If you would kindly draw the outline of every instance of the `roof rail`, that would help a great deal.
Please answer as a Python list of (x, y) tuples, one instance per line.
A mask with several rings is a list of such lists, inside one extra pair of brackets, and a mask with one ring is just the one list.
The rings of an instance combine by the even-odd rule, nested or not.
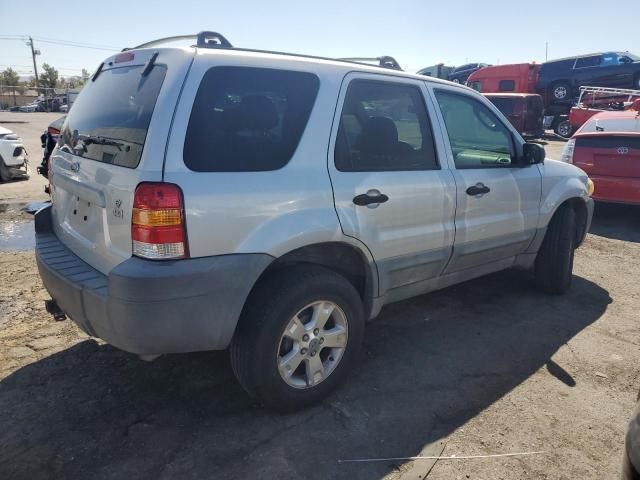
[(360, 63), (364, 63), (376, 61), (378, 62), (378, 66), (391, 69), (398, 70), (402, 71), (402, 69), (397, 61), (393, 57), (389, 56), (381, 56), (379, 57), (360, 57), (338, 58), (337, 60), (353, 62)]
[(208, 31), (203, 31), (196, 34), (174, 36), (161, 38), (144, 43), (131, 48), (125, 48), (121, 51), (125, 51), (133, 49), (148, 48), (161, 44), (175, 41), (192, 39), (196, 39), (196, 46), (202, 48), (233, 48), (232, 44), (220, 33)]

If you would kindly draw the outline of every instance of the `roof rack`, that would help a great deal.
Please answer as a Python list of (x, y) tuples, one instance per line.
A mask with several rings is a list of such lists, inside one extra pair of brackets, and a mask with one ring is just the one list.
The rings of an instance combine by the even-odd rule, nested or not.
[(628, 89), (624, 89), (605, 87), (584, 86), (580, 86), (580, 91), (590, 93), (603, 93), (612, 94), (620, 96), (640, 96), (640, 90)]
[(379, 66), (383, 68), (387, 68), (402, 71), (402, 69), (397, 61), (393, 57), (389, 56), (382, 56), (378, 57), (360, 57), (338, 58), (337, 60), (359, 63), (365, 63), (370, 62), (377, 61)]
[(397, 61), (392, 56), (368, 57), (346, 58), (331, 58), (309, 55), (253, 49), (235, 48), (223, 35), (217, 32), (207, 31), (203, 31), (197, 34), (172, 36), (154, 40), (132, 47), (123, 48), (123, 52), (128, 50), (153, 47), (165, 43), (183, 40), (196, 39), (196, 43), (194, 47), (204, 48), (229, 49), (252, 52), (280, 54), (308, 58), (312, 58), (324, 60), (335, 60), (363, 64), (367, 64), (367, 62), (377, 62), (377, 66), (384, 68), (402, 71), (402, 69)]
[(233, 48), (233, 45), (220, 33), (208, 31), (203, 31), (197, 34), (173, 36), (161, 38), (144, 43), (131, 48), (125, 48), (121, 51), (125, 51), (133, 49), (148, 48), (161, 44), (175, 41), (192, 39), (196, 39), (196, 46), (202, 48)]

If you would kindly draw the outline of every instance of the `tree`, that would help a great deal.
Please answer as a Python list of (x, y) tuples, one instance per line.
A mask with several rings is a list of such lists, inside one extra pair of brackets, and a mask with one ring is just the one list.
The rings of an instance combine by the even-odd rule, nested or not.
[(11, 68), (7, 68), (7, 69), (0, 73), (0, 85), (11, 87), (6, 90), (13, 92), (13, 102), (16, 106), (16, 90), (20, 94), (22, 94), (24, 90), (23, 88), (18, 86), (19, 84), (19, 77), (18, 73)]
[(43, 72), (39, 78), (40, 87), (48, 88), (52, 89), (56, 87), (58, 83), (59, 75), (58, 71), (53, 67), (45, 63), (42, 66)]

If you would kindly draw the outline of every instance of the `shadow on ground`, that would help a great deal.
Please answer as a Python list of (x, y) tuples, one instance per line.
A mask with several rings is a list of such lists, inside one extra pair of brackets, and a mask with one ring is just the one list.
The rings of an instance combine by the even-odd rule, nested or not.
[(209, 353), (167, 356), (150, 364), (89, 340), (20, 369), (0, 383), (0, 479), (76, 478), (195, 478), (339, 478), (358, 479), (380, 478), (398, 466), (391, 463), (339, 464), (337, 459), (406, 456), (418, 454), (423, 446), (447, 435), (545, 366), (564, 384), (576, 383), (557, 365), (548, 361), (556, 350), (603, 314), (611, 300), (607, 292), (592, 282), (576, 276), (571, 294), (563, 297), (547, 297), (532, 291), (530, 280), (522, 272), (508, 271), (390, 306), (369, 326), (360, 364), (340, 390), (321, 405), (296, 414), (277, 415), (252, 404), (232, 376), (225, 353)]
[(635, 242), (640, 242), (640, 206), (634, 205), (611, 204), (596, 202), (590, 233), (596, 235), (612, 239)]

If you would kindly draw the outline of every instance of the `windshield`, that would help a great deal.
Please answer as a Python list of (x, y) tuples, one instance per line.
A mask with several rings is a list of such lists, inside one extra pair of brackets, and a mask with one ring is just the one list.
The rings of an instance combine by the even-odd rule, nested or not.
[(139, 163), (148, 128), (158, 95), (166, 73), (166, 67), (156, 65), (146, 76), (142, 76), (144, 66), (122, 67), (107, 70), (100, 73), (95, 81), (89, 81), (74, 104), (65, 121), (59, 145), (76, 155), (93, 160), (131, 168), (135, 168)]

